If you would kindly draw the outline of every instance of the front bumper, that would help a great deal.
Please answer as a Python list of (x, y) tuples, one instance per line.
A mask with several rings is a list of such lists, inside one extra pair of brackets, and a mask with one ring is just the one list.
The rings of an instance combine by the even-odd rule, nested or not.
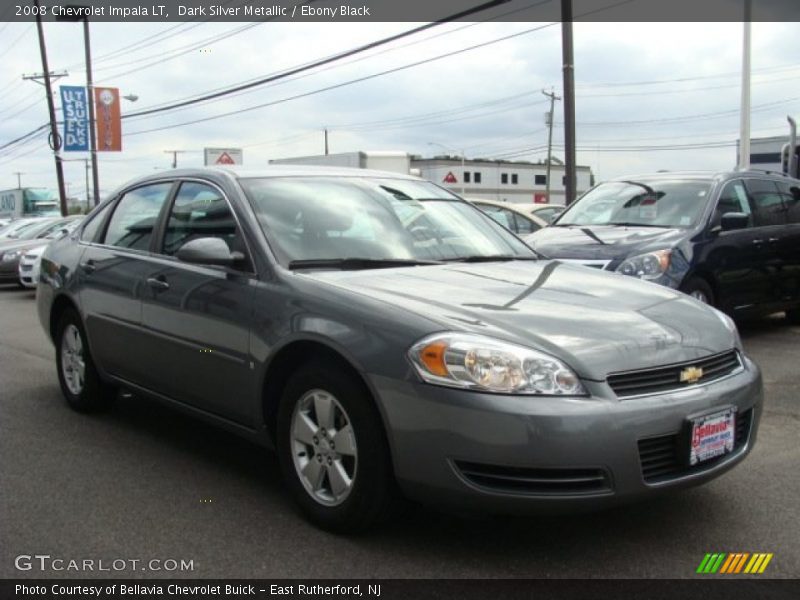
[(0, 283), (17, 282), (19, 281), (18, 269), (19, 263), (19, 258), (15, 258), (14, 260), (8, 261), (4, 261), (0, 260)]
[(18, 275), (20, 283), (24, 286), (30, 288), (35, 288), (37, 285), (39, 277), (40, 261), (38, 257), (34, 258), (23, 256), (19, 263)]
[[(742, 371), (709, 384), (651, 396), (618, 400), (605, 382), (587, 382), (590, 398), (563, 398), (497, 395), (468, 392), (431, 385), (371, 377), (387, 424), (397, 480), (405, 493), (412, 499), (464, 509), (511, 513), (562, 512), (600, 508), (653, 495), (661, 491), (697, 485), (715, 478), (743, 460), (755, 443), (763, 402), (762, 380), (758, 367), (746, 358)], [(681, 445), (688, 417), (735, 405), (742, 432), (732, 453), (691, 468), (681, 463), (671, 475), (645, 480), (640, 453), (640, 440), (650, 440), (675, 441), (676, 456), (681, 462), (689, 444)], [(642, 448), (642, 456), (653, 450)]]

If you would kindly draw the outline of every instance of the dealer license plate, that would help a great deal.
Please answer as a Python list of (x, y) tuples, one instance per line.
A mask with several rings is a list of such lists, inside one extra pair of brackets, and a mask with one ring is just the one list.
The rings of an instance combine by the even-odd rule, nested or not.
[(691, 420), (690, 454), (689, 459), (690, 465), (694, 465), (728, 453), (732, 452), (734, 447), (736, 409), (732, 407), (728, 409), (700, 417)]

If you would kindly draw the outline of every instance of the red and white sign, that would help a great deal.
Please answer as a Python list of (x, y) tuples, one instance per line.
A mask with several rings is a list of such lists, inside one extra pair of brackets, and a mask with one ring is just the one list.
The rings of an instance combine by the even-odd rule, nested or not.
[(97, 150), (101, 152), (106, 151), (121, 151), (121, 119), (119, 95), (119, 88), (107, 88), (95, 87), (94, 90)]
[(458, 182), (456, 177), (455, 176), (452, 172), (448, 172), (446, 176), (442, 179), (444, 183), (453, 184)]
[(204, 148), (204, 163), (206, 166), (215, 165), (239, 165), (243, 164), (243, 156), (242, 149), (238, 148)]
[(695, 419), (692, 423), (690, 455), (690, 466), (698, 463), (733, 451), (735, 438), (735, 423), (736, 413), (734, 409), (727, 409), (721, 412)]
[(534, 195), (534, 203), (539, 204), (547, 204), (548, 202), (547, 196), (546, 193), (540, 192), (535, 192)]

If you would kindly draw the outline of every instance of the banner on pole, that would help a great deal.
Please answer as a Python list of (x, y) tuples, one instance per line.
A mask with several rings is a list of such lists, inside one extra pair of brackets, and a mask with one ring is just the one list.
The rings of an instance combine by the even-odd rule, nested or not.
[(88, 101), (86, 88), (79, 86), (60, 86), (60, 91), (64, 123), (63, 144), (63, 150), (67, 152), (82, 151), (89, 151), (89, 136)]
[(95, 116), (97, 124), (97, 151), (121, 151), (122, 147), (121, 140), (121, 123), (120, 98), (118, 88), (102, 88), (96, 87), (94, 91), (95, 109)]

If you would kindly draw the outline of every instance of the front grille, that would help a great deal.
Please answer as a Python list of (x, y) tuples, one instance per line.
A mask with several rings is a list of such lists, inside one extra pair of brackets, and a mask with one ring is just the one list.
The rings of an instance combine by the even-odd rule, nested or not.
[(33, 267), (31, 266), (33, 265), (28, 265), (22, 264), (20, 267), (22, 271), (31, 271)]
[[(737, 350), (732, 350), (721, 354), (683, 363), (662, 367), (612, 374), (607, 377), (608, 383), (617, 396), (621, 398), (681, 389), (693, 385), (708, 383), (726, 376), (741, 368), (742, 364)], [(702, 369), (703, 373), (699, 379), (691, 382), (681, 381), (681, 372), (690, 367)]]
[(521, 494), (554, 495), (574, 495), (608, 492), (612, 489), (607, 473), (603, 469), (593, 468), (531, 468), (499, 466), (459, 461), (455, 461), (456, 466), (462, 476), (475, 486), (497, 492)]
[[(730, 456), (724, 455), (690, 466), (686, 457), (688, 453), (688, 439), (679, 433), (667, 435), (639, 440), (638, 445), (642, 473), (644, 481), (648, 483), (656, 483), (666, 481), (684, 476), (696, 471), (707, 469)], [(753, 409), (749, 409), (736, 415), (734, 443), (734, 451), (745, 445), (749, 439), (753, 415)]]

